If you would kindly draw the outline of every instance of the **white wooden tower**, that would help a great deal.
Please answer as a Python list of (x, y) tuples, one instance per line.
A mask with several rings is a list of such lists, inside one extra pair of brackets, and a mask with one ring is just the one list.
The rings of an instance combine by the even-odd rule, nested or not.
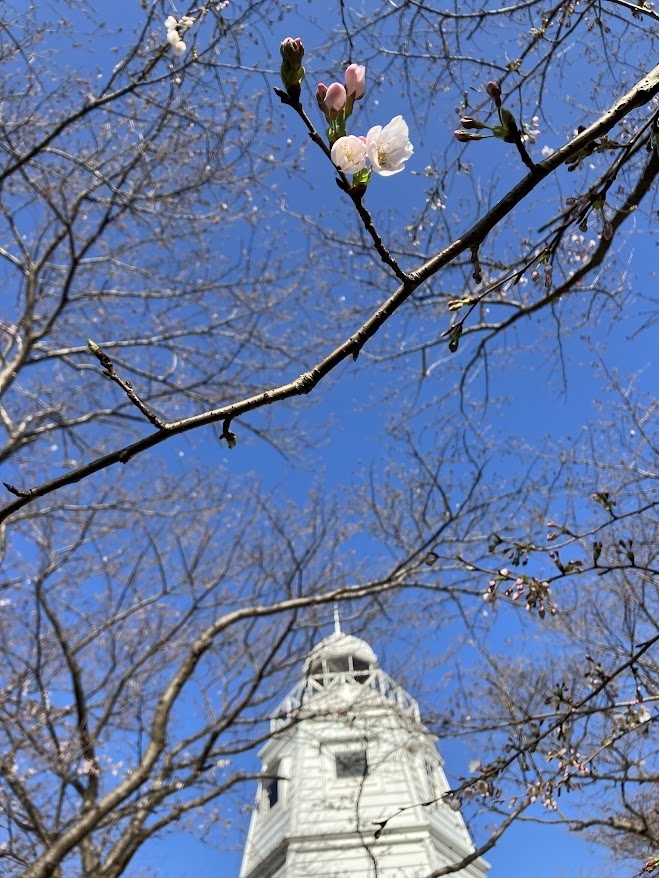
[[(316, 646), (306, 660), (303, 678), (283, 702), (271, 721), (271, 737), (260, 752), (265, 778), (259, 786), (239, 878), (420, 878), (475, 851), (462, 817), (438, 797), (449, 789), (434, 738), (421, 723), (416, 701), (378, 668), (376, 656), (366, 641), (341, 633), (337, 619), (334, 633)], [(461, 878), (483, 878), (489, 866), (479, 858), (457, 874)], [(378, 839), (374, 836), (380, 822), (388, 820)]]

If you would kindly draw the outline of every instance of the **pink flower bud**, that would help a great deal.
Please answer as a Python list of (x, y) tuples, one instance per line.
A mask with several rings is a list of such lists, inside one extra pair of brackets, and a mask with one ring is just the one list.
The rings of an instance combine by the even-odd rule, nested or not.
[(470, 141), (475, 140), (481, 139), (481, 135), (465, 130), (459, 129), (454, 132), (453, 136), (460, 142), (465, 143)]
[(497, 81), (490, 81), (485, 86), (487, 94), (492, 98), (497, 108), (501, 108), (502, 104), (501, 97), (501, 84)]
[(354, 100), (358, 100), (363, 97), (365, 90), (365, 65), (350, 64), (345, 71), (345, 89), (348, 96), (352, 95)]
[(335, 117), (344, 107), (346, 103), (346, 89), (342, 84), (335, 82), (328, 87), (325, 96), (324, 103), (326, 110)]
[(470, 117), (462, 117), (460, 120), (460, 124), (463, 128), (468, 129), (482, 129), (487, 127), (485, 124), (474, 118)]
[(324, 114), (325, 111), (325, 97), (327, 93), (327, 87), (323, 83), (319, 83), (316, 90), (316, 99), (319, 107)]

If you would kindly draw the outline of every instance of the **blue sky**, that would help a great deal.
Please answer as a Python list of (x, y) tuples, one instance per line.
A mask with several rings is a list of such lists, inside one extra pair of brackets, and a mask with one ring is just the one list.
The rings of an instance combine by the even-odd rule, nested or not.
[[(597, 416), (593, 400), (602, 398), (602, 384), (597, 365), (600, 357), (625, 376), (637, 372), (639, 388), (651, 387), (655, 348), (649, 333), (628, 343), (638, 321), (632, 293), (631, 308), (614, 319), (606, 312), (583, 330), (566, 334), (562, 343), (568, 378), (567, 385), (562, 382), (561, 367), (545, 313), (519, 331), (520, 349), (511, 356), (495, 357), (490, 378), (494, 400), (485, 416), (489, 433), (533, 445), (561, 446)], [(371, 364), (368, 348), (356, 363), (343, 364), (329, 386), (318, 388), (307, 413), (295, 406), (295, 413), (322, 427), (332, 424), (324, 439), (291, 468), (274, 452), (249, 442), (238, 453), (222, 454), (220, 465), (232, 473), (253, 472), (266, 481), (280, 485), (302, 505), (309, 491), (325, 479), (351, 490), (369, 468), (384, 468), (392, 446), (381, 439), (391, 421), (391, 410), (380, 405), (383, 383), (393, 380), (391, 373)], [(564, 830), (528, 823), (513, 827), (488, 856), (493, 876), (551, 878), (608, 873), (609, 853)], [(368, 208), (386, 215), (390, 204), (396, 204), (396, 216), (410, 215), (423, 204), (426, 165), (451, 146), (451, 132), (455, 124), (455, 93), (449, 93), (433, 119), (420, 114), (421, 127), (410, 121), (410, 135), (416, 151), (406, 171), (391, 179), (374, 179), (367, 197)], [(291, 113), (285, 120), (286, 133), (305, 150), (306, 174), (302, 179), (288, 179), (281, 185), (287, 211), (313, 216), (319, 204), (329, 229), (354, 228), (355, 222), (321, 155), (308, 147), (298, 119)], [(241, 834), (229, 832), (209, 846), (177, 839), (167, 843), (169, 872), (158, 871), (165, 876), (237, 874)], [(302, 36), (307, 47), (305, 92), (311, 117), (321, 127), (312, 98), (315, 81), (332, 79), (317, 63), (313, 51), (337, 25), (337, 10), (331, 5), (311, 3), (314, 23), (292, 14), (273, 27), (270, 42), (273, 52), (283, 36)], [(430, 407), (418, 420), (432, 420), (432, 400), (446, 393), (455, 376), (455, 359), (469, 357), (472, 340), (466, 338), (448, 372), (441, 363), (449, 358), (446, 348), (436, 349), (438, 364), (418, 391), (418, 365), (403, 361), (400, 372), (393, 379), (401, 414), (425, 404)], [(505, 143), (471, 144), (465, 158), (483, 167), (476, 176), (480, 187), (494, 179), (499, 194), (520, 177), (521, 170)], [(402, 112), (410, 119), (407, 99), (394, 87), (379, 89), (377, 99), (359, 108), (360, 130)], [(634, 251), (632, 289), (652, 279), (654, 244), (645, 237), (641, 246), (627, 239), (622, 245), (622, 260)], [(408, 314), (394, 316), (384, 341), (376, 342), (378, 352), (394, 349), (403, 337), (409, 342)], [(563, 144), (573, 120), (553, 117), (553, 129), (542, 128), (537, 148)], [(460, 775), (471, 756), (460, 744), (441, 743), (448, 770)], [(359, 280), (337, 284), (334, 303), (353, 297), (374, 303), (374, 291), (360, 290)], [(386, 665), (387, 657), (405, 662), (410, 642), (373, 644)], [(263, 66), (272, 85), (277, 85), (277, 58), (263, 58), (256, 49), (253, 63)], [(501, 613), (495, 639), (510, 646), (511, 629)], [(294, 414), (285, 404), (273, 414), (276, 422), (284, 425)], [(537, 226), (555, 211), (552, 206), (537, 202)], [(401, 226), (393, 225), (392, 236), (408, 249)], [(365, 555), (371, 549), (367, 537), (356, 549)], [(476, 375), (471, 390), (482, 389), (482, 374)], [(464, 209), (465, 228), (476, 218)], [(305, 236), (305, 223), (298, 224), (296, 235)], [(465, 198), (456, 179), (455, 197)], [(578, 77), (579, 61), (571, 69), (571, 76)], [(435, 701), (442, 698), (442, 690), (433, 692)], [(442, 406), (443, 416), (455, 403)], [(333, 67), (334, 76), (340, 77), (340, 66)], [(195, 439), (195, 454), (203, 454)], [(620, 874), (613, 865), (610, 874)]]
[[(460, 416), (454, 385), (475, 344), (474, 336), (465, 336), (457, 355), (449, 355), (446, 345), (433, 347), (429, 361), (435, 364), (421, 383), (419, 357), (387, 362), (389, 355), (419, 339), (437, 336), (448, 323), (444, 311), (413, 311), (411, 305), (402, 309), (355, 363), (347, 362), (307, 400), (281, 405), (267, 414), (273, 427), (286, 431), (288, 423), (305, 426), (314, 441), (291, 461), (238, 426), (239, 444), (233, 452), (218, 443), (216, 429), (178, 438), (150, 453), (169, 469), (184, 476), (190, 463), (199, 464), (240, 491), (248, 478), (279, 491), (302, 511), (314, 489), (347, 497), (364, 486), (366, 473), (385, 474), (397, 449), (397, 425), (411, 425), (425, 450)], [(534, 449), (564, 447), (598, 416), (596, 403), (614, 399), (602, 382), (600, 360), (624, 376), (635, 374), (639, 390), (652, 390), (657, 348), (651, 330), (631, 339), (640, 321), (638, 293), (655, 284), (655, 243), (639, 218), (621, 237), (618, 259), (627, 268), (628, 304), (620, 313), (608, 308), (581, 326), (581, 304), (565, 307), (566, 321), (575, 324), (562, 337), (562, 355), (568, 378), (564, 384), (551, 318), (543, 311), (507, 337), (504, 351), (493, 350), (489, 369), (490, 405), (484, 408), (485, 383), (482, 367), (473, 371), (468, 392), (478, 405), (478, 427), (502, 456), (501, 472), (512, 478), (515, 462), (504, 454), (516, 444), (530, 456)], [(262, 36), (245, 45), (244, 64), (260, 74), (270, 87), (278, 86), (279, 42), (286, 36), (302, 36), (307, 49), (304, 101), (314, 122), (323, 129), (313, 98), (316, 81), (341, 77), (343, 60), (368, 63), (369, 91), (353, 117), (357, 134), (400, 113), (408, 120), (415, 153), (404, 172), (389, 179), (373, 179), (366, 198), (390, 247), (401, 251), (406, 268), (414, 264), (414, 251), (404, 226), (423, 206), (429, 184), (425, 168), (452, 161), (455, 171), (446, 188), (446, 207), (460, 228), (467, 229), (477, 217), (476, 191), (498, 198), (524, 174), (512, 147), (501, 142), (471, 144), (461, 155), (475, 166), (470, 177), (457, 172), (458, 148), (452, 138), (461, 96), (447, 84), (426, 101), (422, 84), (407, 92), (400, 82), (387, 80), (388, 56), (399, 48), (390, 30), (391, 45), (382, 45), (381, 55), (336, 59), (330, 72), (321, 51), (341, 24), (337, 5), (312, 2), (263, 27)], [(269, 183), (276, 188), (269, 201), (256, 195), (265, 220), (255, 233), (255, 249), (268, 246), (268, 223), (288, 227), (293, 258), (300, 258), (303, 284), (314, 280), (305, 253), (322, 246), (336, 259), (331, 290), (323, 289), (321, 302), (309, 291), (308, 312), (299, 319), (318, 319), (322, 343), (314, 350), (317, 361), (343, 339), (344, 328), (353, 328), (388, 293), (362, 253), (349, 254), (336, 242), (359, 229), (353, 209), (336, 185), (326, 159), (310, 144), (299, 120), (274, 100), (272, 116), (282, 138), (290, 139), (287, 156), (298, 151), (304, 158), (302, 169), (289, 174), (286, 167), (274, 172)], [(605, 873), (609, 856), (564, 830), (527, 824), (515, 826), (488, 856), (494, 878), (554, 878)], [(237, 875), (249, 809), (235, 797), (229, 806), (228, 825), (212, 831), (205, 845), (178, 832), (147, 846), (135, 864), (165, 878)], [(543, 146), (558, 148), (591, 108), (581, 106), (571, 115), (561, 93), (542, 110), (536, 156)], [(107, 50), (117, 39), (81, 25), (84, 42), (79, 58), (91, 50), (90, 66), (98, 65), (99, 78), (108, 72), (116, 57)], [(417, 672), (408, 637), (372, 643), (386, 671), (409, 662), (411, 679)], [(529, 233), (557, 211), (547, 188), (521, 222), (519, 234)], [(460, 742), (441, 744), (448, 771), (460, 775), (474, 754)], [(520, 626), (500, 613), (491, 638), (498, 649), (512, 649)], [(364, 533), (352, 539), (351, 548), (365, 565), (378, 552), (378, 564), (386, 553), (376, 538)], [(418, 697), (436, 703), (451, 696), (437, 671), (427, 674)], [(111, 5), (114, 19), (123, 18), (126, 38), (140, 13), (137, 3), (121, 0)], [(452, 631), (450, 626), (438, 632), (429, 629), (421, 644), (430, 655), (438, 654)], [(240, 225), (217, 244), (233, 253), (250, 240), (250, 229)], [(587, 74), (587, 61), (578, 59), (579, 47), (568, 47), (570, 84)], [(496, 246), (504, 253), (517, 239), (507, 231)], [(335, 243), (324, 242), (312, 221), (333, 236)], [(574, 178), (559, 174), (565, 195)], [(471, 98), (483, 101), (475, 79)], [(533, 648), (535, 634), (527, 629), (527, 648)], [(289, 369), (272, 383), (294, 378)], [(314, 352), (300, 355), (307, 368)], [(261, 425), (265, 418), (256, 414), (249, 423)], [(116, 477), (129, 480), (129, 470)]]

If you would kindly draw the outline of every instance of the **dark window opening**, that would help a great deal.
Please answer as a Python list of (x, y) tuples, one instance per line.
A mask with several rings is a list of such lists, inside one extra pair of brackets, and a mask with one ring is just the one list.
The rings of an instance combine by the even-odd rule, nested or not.
[(354, 750), (338, 753), (336, 755), (336, 775), (337, 779), (366, 777), (368, 770), (366, 750)]
[(279, 790), (278, 779), (274, 778), (264, 782), (264, 791), (265, 791), (268, 803), (270, 809), (276, 805), (279, 799)]

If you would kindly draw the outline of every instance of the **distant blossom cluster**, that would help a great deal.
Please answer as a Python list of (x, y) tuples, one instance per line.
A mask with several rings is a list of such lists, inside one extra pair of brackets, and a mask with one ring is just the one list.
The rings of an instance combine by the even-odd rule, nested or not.
[(170, 45), (177, 56), (183, 55), (187, 48), (186, 43), (182, 40), (181, 35), (186, 30), (193, 25), (195, 19), (189, 16), (184, 16), (178, 21), (173, 15), (169, 15), (165, 21), (165, 25), (167, 34), (167, 41)]

